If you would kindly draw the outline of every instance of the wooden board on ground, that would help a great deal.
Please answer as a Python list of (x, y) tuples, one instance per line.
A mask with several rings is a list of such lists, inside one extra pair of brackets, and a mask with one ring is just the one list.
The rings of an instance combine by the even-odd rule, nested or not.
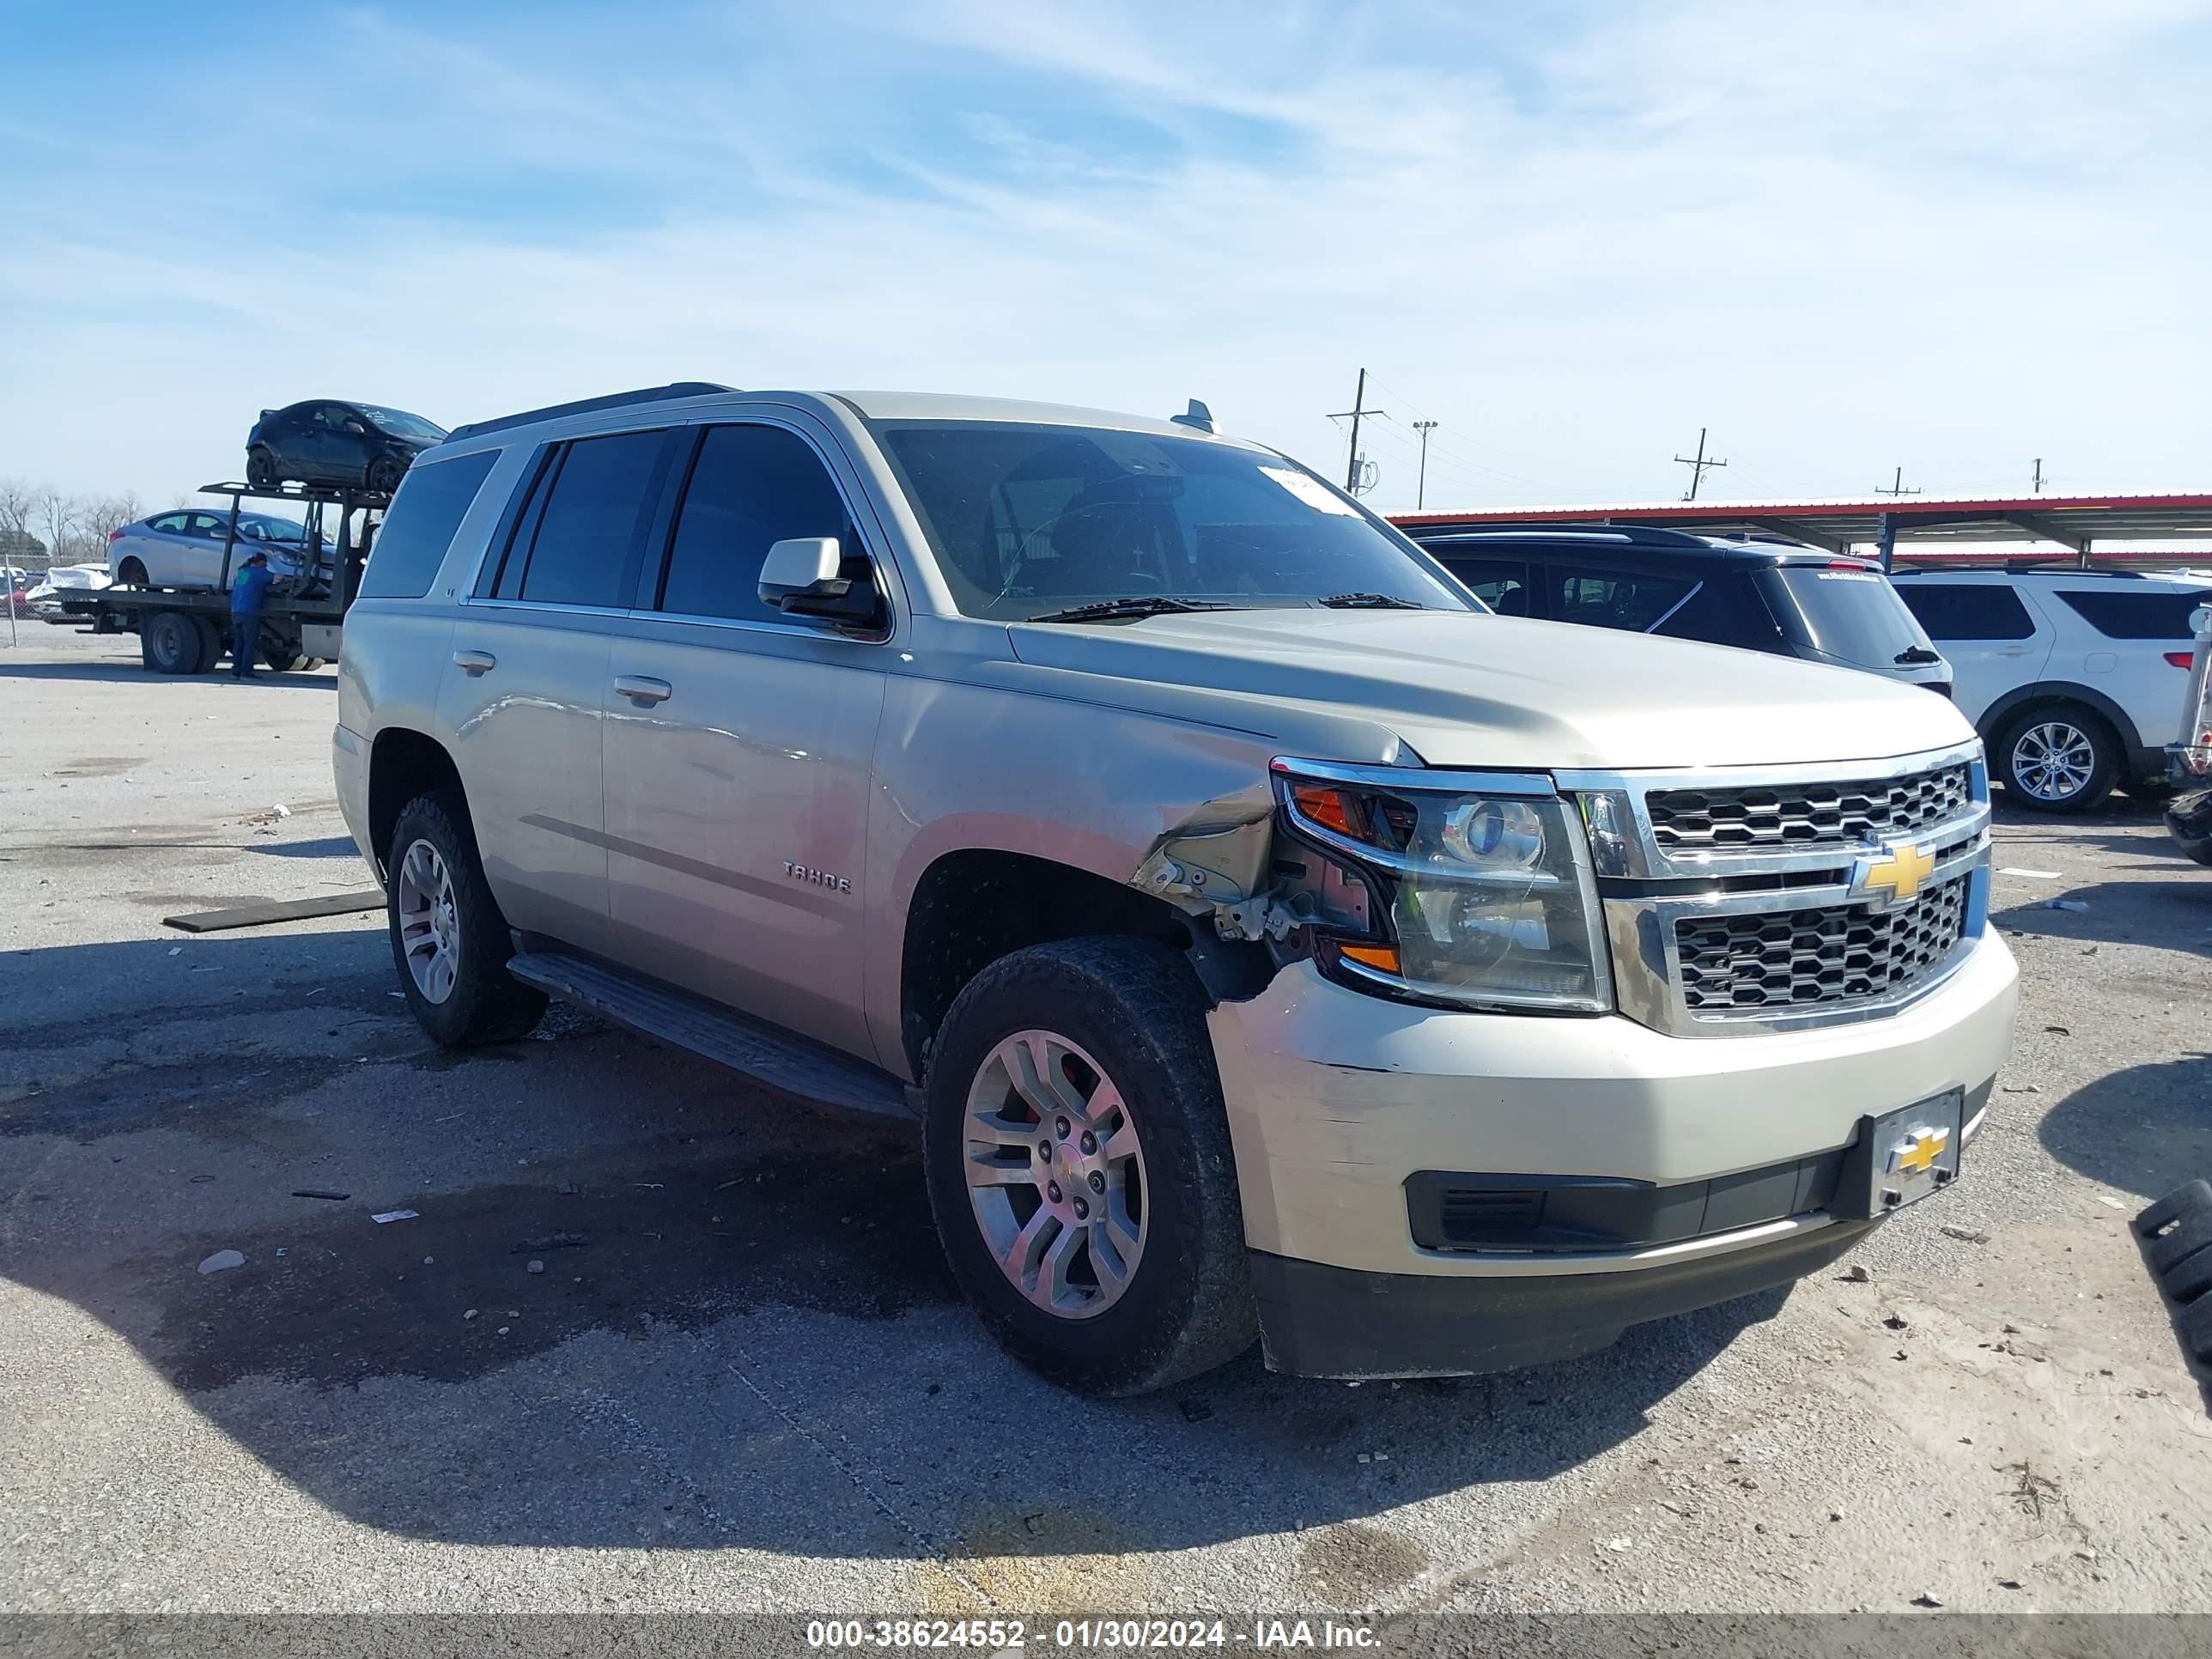
[(386, 895), (380, 890), (368, 890), (301, 900), (267, 902), (163, 918), (163, 925), (191, 933), (230, 930), (307, 919), (341, 915), (386, 908)]

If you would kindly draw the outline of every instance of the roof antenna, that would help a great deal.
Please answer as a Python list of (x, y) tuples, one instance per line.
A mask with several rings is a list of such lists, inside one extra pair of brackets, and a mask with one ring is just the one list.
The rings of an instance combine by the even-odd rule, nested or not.
[(1209, 434), (1215, 432), (1213, 419), (1206, 404), (1193, 398), (1185, 413), (1170, 417), (1173, 423), (1182, 424)]

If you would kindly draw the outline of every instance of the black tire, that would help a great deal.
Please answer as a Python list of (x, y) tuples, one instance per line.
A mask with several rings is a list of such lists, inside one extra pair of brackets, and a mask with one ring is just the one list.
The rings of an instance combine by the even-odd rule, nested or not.
[[(434, 1041), (447, 1048), (465, 1048), (518, 1040), (535, 1027), (548, 1006), (544, 994), (514, 980), (506, 970), (514, 950), (508, 927), (486, 882), (465, 806), (456, 793), (437, 792), (416, 797), (399, 813), (386, 856), (387, 927), (400, 988), (417, 1021)], [(418, 984), (402, 940), (401, 862), (417, 842), (427, 842), (442, 861), (451, 880), (459, 958), (449, 995), (434, 1001)]]
[[(2120, 743), (2110, 723), (2095, 711), (2076, 702), (2057, 701), (2035, 704), (2014, 715), (2002, 727), (1992, 758), (2014, 805), (2045, 814), (2090, 812), (2103, 805), (2119, 781), (2122, 759)], [(2075, 734), (2086, 748), (2087, 763), (2072, 769), (2084, 779), (2078, 787), (2067, 788), (2054, 781), (2052, 773), (2036, 765), (2037, 757), (2051, 754), (2066, 733)], [(2064, 743), (2067, 750), (2080, 754), (2081, 748)]]
[(203, 637), (194, 618), (183, 611), (161, 611), (150, 615), (141, 623), (142, 661), (155, 672), (170, 675), (198, 674), (202, 667)]
[(201, 648), (198, 667), (195, 672), (204, 673), (210, 670), (219, 662), (224, 653), (225, 644), (222, 632), (212, 620), (205, 617), (195, 615), (191, 619), (200, 636)]
[[(987, 1326), (1014, 1356), (1054, 1382), (1085, 1394), (1115, 1397), (1154, 1391), (1221, 1364), (1248, 1349), (1258, 1337), (1233, 1152), (1198, 981), (1182, 955), (1163, 945), (1127, 938), (1091, 938), (1024, 949), (992, 963), (963, 990), (944, 1019), (926, 1081), (925, 1169), (933, 1214), (957, 1282)], [(1146, 1238), (1126, 1289), (1103, 1310), (1085, 1318), (1061, 1317), (1034, 1304), (1010, 1280), (986, 1242), (966, 1184), (968, 1091), (994, 1048), (1008, 1036), (1030, 1028), (1054, 1032), (1085, 1049), (1128, 1101), (1141, 1135)]]
[(249, 450), (246, 469), (246, 482), (256, 489), (267, 489), (274, 487), (278, 483), (278, 475), (272, 453), (265, 448), (258, 447)]
[(125, 559), (119, 569), (116, 580), (118, 585), (143, 588), (150, 586), (146, 568), (142, 562), (134, 557)]
[(396, 457), (387, 454), (379, 456), (370, 462), (366, 473), (367, 488), (374, 491), (388, 494), (397, 489), (406, 469), (406, 464)]

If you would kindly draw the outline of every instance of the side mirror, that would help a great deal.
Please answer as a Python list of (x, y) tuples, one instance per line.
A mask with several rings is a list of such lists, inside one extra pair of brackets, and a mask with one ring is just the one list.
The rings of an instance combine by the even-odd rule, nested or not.
[(763, 566), (757, 589), (761, 601), (793, 616), (821, 617), (835, 623), (864, 625), (878, 618), (879, 603), (872, 582), (844, 574), (847, 561), (836, 538), (799, 538), (780, 540), (770, 546)]

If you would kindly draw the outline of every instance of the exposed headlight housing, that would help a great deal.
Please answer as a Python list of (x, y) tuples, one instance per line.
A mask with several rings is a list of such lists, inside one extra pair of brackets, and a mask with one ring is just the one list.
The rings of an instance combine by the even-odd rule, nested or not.
[(1291, 833), (1359, 866), (1377, 892), (1388, 925), (1363, 938), (1325, 933), (1320, 957), (1328, 969), (1365, 988), (1411, 1000), (1462, 1006), (1565, 1012), (1601, 1012), (1613, 1005), (1588, 842), (1577, 812), (1546, 777), (1351, 766), (1286, 759), (1273, 763), (1277, 799)]

